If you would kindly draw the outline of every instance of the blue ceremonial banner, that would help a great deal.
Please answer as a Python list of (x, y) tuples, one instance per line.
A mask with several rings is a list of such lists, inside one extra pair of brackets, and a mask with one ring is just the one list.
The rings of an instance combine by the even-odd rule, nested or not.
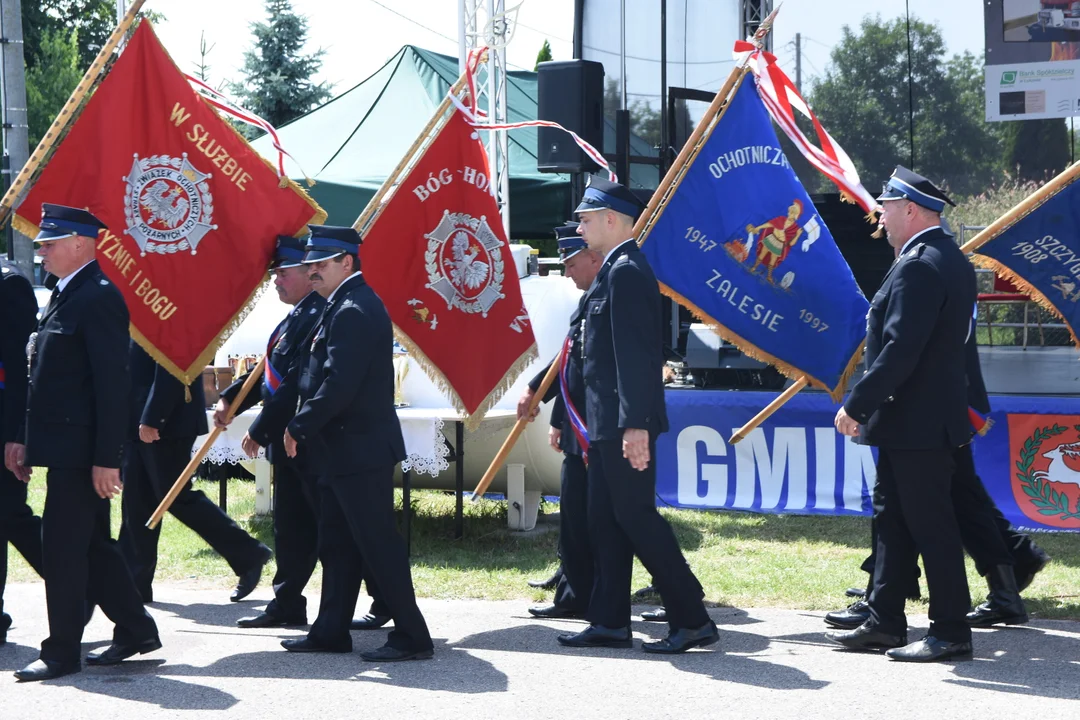
[[(876, 480), (875, 448), (856, 444), (835, 431), (832, 423), (838, 406), (823, 393), (804, 392), (793, 398), (734, 446), (725, 439), (776, 397), (774, 393), (685, 389), (667, 389), (665, 394), (670, 430), (657, 438), (657, 504), (696, 509), (728, 509), (767, 513), (835, 515), (871, 515), (871, 494)], [(975, 437), (972, 446), (976, 469), (992, 499), (1008, 520), (1020, 529), (1080, 532), (1080, 398), (993, 395), (991, 399), (993, 424), (985, 437)]]
[(1069, 329), (1073, 341), (1079, 345), (1075, 328), (1080, 320), (1080, 214), (1080, 183), (1072, 182), (1051, 196), (1024, 217), (988, 241), (972, 248), (976, 254), (972, 259), (976, 264), (993, 269), (997, 274), (1011, 281), (1043, 306), (1060, 316)]
[(839, 397), (860, 356), (865, 336), (865, 317), (869, 306), (831, 235), (785, 157), (751, 75), (745, 75), (697, 153), (691, 156), (675, 189), (659, 207), (642, 235), (642, 247), (665, 293), (696, 314), (746, 354), (768, 362), (792, 378), (807, 376), (811, 384)]

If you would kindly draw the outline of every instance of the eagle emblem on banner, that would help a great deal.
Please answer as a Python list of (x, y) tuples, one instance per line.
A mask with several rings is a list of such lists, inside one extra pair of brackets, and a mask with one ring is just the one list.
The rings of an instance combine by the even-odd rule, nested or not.
[(143, 256), (149, 253), (169, 254), (189, 249), (194, 256), (199, 243), (206, 234), (218, 227), (211, 223), (213, 211), (213, 199), (208, 181), (212, 175), (197, 170), (188, 159), (187, 152), (180, 157), (156, 155), (142, 160), (135, 154), (130, 174), (125, 178), (124, 212), (127, 225), (124, 232), (134, 238)]
[(485, 216), (475, 218), (467, 214), (445, 211), (436, 228), (425, 236), (428, 240), (424, 264), (429, 277), (426, 287), (435, 291), (446, 301), (449, 309), (459, 309), (467, 313), (480, 313), (484, 318), (495, 303), (503, 297), (504, 263), (500, 249), (504, 243), (490, 227)]

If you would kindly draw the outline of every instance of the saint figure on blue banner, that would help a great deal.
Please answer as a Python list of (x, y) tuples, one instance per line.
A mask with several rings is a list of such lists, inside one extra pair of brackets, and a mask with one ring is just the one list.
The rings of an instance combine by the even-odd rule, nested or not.
[(865, 337), (868, 304), (828, 230), (784, 154), (751, 75), (745, 75), (696, 155), (692, 156), (681, 180), (643, 233), (641, 248), (655, 271), (663, 291), (693, 311), (746, 354), (768, 362), (790, 377), (808, 376), (811, 384), (839, 398), (860, 356)]

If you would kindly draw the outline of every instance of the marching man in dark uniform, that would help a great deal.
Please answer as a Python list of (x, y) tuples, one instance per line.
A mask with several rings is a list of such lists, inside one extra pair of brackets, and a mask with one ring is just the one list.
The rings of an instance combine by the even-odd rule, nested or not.
[(80, 646), (86, 615), (85, 597), (92, 597), (115, 624), (112, 646), (87, 656), (88, 665), (109, 665), (161, 648), (156, 625), (144, 608), (129, 569), (109, 533), (109, 500), (122, 490), (119, 471), (127, 419), (129, 385), (127, 363), (129, 315), (121, 294), (103, 274), (94, 258), (97, 234), (105, 226), (87, 211), (45, 203), (37, 241), (45, 269), (60, 279), (28, 345), (29, 377), (26, 419), (13, 451), (15, 463), (24, 470), (36, 466), (48, 468), (47, 495), (42, 520), (43, 565), (50, 635), (42, 644), (40, 659), (14, 674), (22, 681), (50, 679), (81, 671)]
[(393, 511), (393, 471), (406, 453), (393, 399), (394, 386), (392, 325), (384, 306), (361, 274), (358, 254), (361, 236), (351, 227), (312, 226), (304, 262), (310, 265), (313, 288), (328, 300), (310, 341), (306, 365), (299, 373), (301, 407), (285, 431), (284, 444), (288, 456), (296, 457), (298, 443), (304, 445), (318, 477), (320, 501), (319, 520), (319, 557), (323, 565), (323, 586), (319, 614), (306, 638), (282, 641), (284, 648), (294, 652), (351, 652), (350, 622), (363, 576), (373, 579), (395, 623), (385, 646), (360, 654), (367, 661), (384, 662), (431, 658), (434, 647), (426, 623), (416, 603), (405, 542), (396, 528)]
[(605, 255), (605, 261), (583, 301), (583, 372), (586, 398), (584, 415), (589, 439), (588, 514), (596, 577), (587, 615), (590, 624), (583, 632), (558, 637), (560, 644), (576, 647), (632, 647), (629, 600), (633, 558), (636, 553), (652, 576), (666, 607), (670, 630), (667, 639), (643, 644), (645, 652), (676, 653), (717, 642), (719, 635), (704, 606), (702, 587), (685, 561), (672, 530), (655, 508), (655, 437), (668, 429), (662, 379), (663, 358), (661, 300), (655, 276), (632, 236), (633, 224), (644, 208), (627, 188), (594, 176), (577, 210), (580, 222), (579, 231), (591, 249)]
[[(852, 632), (827, 633), (827, 637), (853, 650), (889, 649), (887, 654), (895, 660), (925, 662), (972, 654), (971, 631), (965, 619), (970, 603), (961, 539), (951, 494), (955, 450), (970, 441), (965, 350), (976, 293), (975, 270), (941, 226), (941, 213), (949, 199), (927, 179), (898, 166), (878, 200), (884, 204), (881, 221), (898, 256), (874, 298), (868, 314), (867, 370), (835, 417), (836, 429), (861, 443), (878, 446), (877, 481), (873, 496), (878, 535), (874, 587), (869, 599), (870, 618)], [(926, 637), (909, 645), (904, 605), (912, 568), (921, 553), (926, 571), (931, 625)]]
[[(586, 617), (594, 580), (593, 558), (589, 543), (587, 505), (587, 469), (585, 457), (588, 442), (584, 431), (585, 391), (580, 348), (582, 307), (580, 303), (570, 321), (570, 329), (563, 346), (563, 367), (543, 398), (544, 402), (554, 400), (550, 421), (549, 440), (552, 448), (564, 454), (561, 477), (559, 555), (562, 563), (562, 573), (557, 581), (553, 604), (528, 608), (531, 615), (543, 618)], [(603, 257), (595, 251), (588, 249), (583, 238), (577, 234), (578, 222), (571, 222), (556, 229), (559, 253), (567, 275), (579, 290), (585, 291), (590, 287), (603, 262)], [(518, 404), (518, 417), (524, 416), (548, 369), (544, 367), (530, 382)]]
[[(297, 360), (325, 304), (324, 298), (312, 290), (308, 267), (303, 264), (304, 241), (290, 236), (278, 236), (277, 247), (271, 265), (275, 288), (281, 301), (295, 307), (271, 334), (267, 352), (267, 361), (260, 393), (250, 392), (236, 410), (236, 415), (252, 407), (261, 399), (263, 407), (242, 441), (243, 449), (253, 458), (260, 447), (266, 448), (267, 458), (273, 465), (275, 490), (274, 530), (277, 571), (273, 581), (275, 597), (261, 614), (236, 622), (242, 628), (307, 625), (306, 599), (303, 591), (314, 570), (317, 560), (317, 496), (314, 480), (304, 477), (300, 459), (287, 458), (282, 440), (286, 426), (296, 413), (298, 394), (295, 379), (285, 380), (290, 368)], [(223, 392), (215, 410), (215, 424), (221, 426), (247, 375), (239, 378)]]
[(8, 542), (12, 544), (38, 573), (42, 574), (41, 545), (41, 522), (27, 504), (27, 482), (30, 469), (15, 465), (14, 456), (19, 429), (25, 417), (27, 382), (26, 343), (37, 322), (37, 303), (30, 281), (0, 258), (0, 442), (4, 447), (5, 458), (4, 467), (0, 467), (0, 646), (6, 642), (6, 633), (12, 622), (11, 617), (4, 612), (3, 596), (6, 583)]
[[(208, 432), (205, 396), (201, 376), (186, 387), (132, 340), (130, 344), (129, 363), (132, 386), (129, 428), (123, 466), (122, 524), (118, 540), (144, 602), (152, 602), (160, 525), (151, 530), (144, 525), (190, 461), (193, 444), (197, 437)], [(227, 561), (240, 580), (230, 599), (237, 602), (252, 592), (259, 582), (263, 567), (272, 555), (270, 549), (247, 533), (201, 491), (195, 490), (189, 480), (169, 509), (170, 513), (206, 542)]]

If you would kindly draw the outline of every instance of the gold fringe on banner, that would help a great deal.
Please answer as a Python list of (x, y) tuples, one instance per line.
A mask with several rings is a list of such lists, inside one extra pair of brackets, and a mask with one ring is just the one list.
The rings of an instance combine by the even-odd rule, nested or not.
[(1061, 320), (1068, 330), (1072, 341), (1076, 347), (1080, 349), (1080, 342), (1074, 329), (1069, 322), (1046, 296), (1028, 281), (997, 259), (976, 253), (970, 255), (970, 260), (974, 265), (991, 270), (1014, 285), (1023, 293), (1029, 295), (1034, 302)]
[(697, 318), (707, 325), (723, 339), (733, 344), (747, 356), (764, 363), (771, 365), (788, 378), (796, 380), (802, 377), (808, 378), (811, 386), (826, 391), (835, 402), (841, 402), (848, 385), (863, 355), (864, 349), (862, 345), (849, 360), (835, 388), (830, 387), (820, 380), (766, 352), (754, 344), (746, 340), (717, 321), (684, 296), (662, 283), (659, 283), (661, 292), (689, 310)]
[(395, 324), (394, 329), (394, 337), (407, 351), (409, 355), (419, 366), (440, 392), (448, 396), (455, 410), (463, 415), (466, 429), (473, 431), (478, 428), (487, 412), (499, 401), (529, 364), (538, 358), (537, 346), (534, 342), (510, 367), (500, 382), (495, 386), (478, 406), (476, 410), (470, 414), (452, 385), (434, 362), (430, 360), (410, 337)]

